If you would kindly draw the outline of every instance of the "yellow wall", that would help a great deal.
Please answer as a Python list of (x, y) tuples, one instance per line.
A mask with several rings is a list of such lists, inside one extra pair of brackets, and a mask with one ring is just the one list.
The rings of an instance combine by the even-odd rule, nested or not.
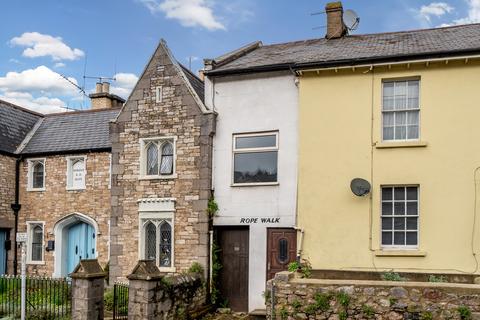
[[(474, 222), (475, 192), (474, 171), (480, 164), (480, 63), (473, 61), (455, 62), (402, 66), (366, 68), (333, 71), (305, 72), (300, 78), (300, 124), (298, 226), (304, 230), (303, 257), (309, 259), (315, 269), (396, 269), (400, 271), (479, 272), (472, 251), (472, 227)], [(388, 257), (380, 256), (380, 185), (419, 184), (419, 248), (417, 253), (425, 253), (425, 256), (402, 256)], [(420, 77), (420, 140), (428, 144), (424, 147), (378, 148), (381, 142), (381, 99), (382, 79)], [(357, 176), (372, 182), (371, 197), (355, 197), (350, 190), (350, 181)], [(474, 240), (474, 251), (479, 253), (480, 241), (478, 217)], [(478, 198), (480, 199), (480, 172), (476, 177)], [(370, 209), (373, 214), (370, 233)]]

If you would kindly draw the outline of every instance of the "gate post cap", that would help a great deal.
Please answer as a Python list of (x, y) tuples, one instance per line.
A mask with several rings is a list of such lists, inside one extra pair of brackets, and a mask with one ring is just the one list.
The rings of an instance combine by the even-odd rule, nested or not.
[(100, 265), (97, 259), (84, 259), (79, 262), (73, 271), (69, 276), (74, 279), (84, 279), (101, 278), (105, 278), (106, 274)]
[(134, 268), (129, 276), (126, 277), (130, 280), (157, 280), (163, 278), (163, 276), (160, 270), (156, 265), (154, 260), (139, 260), (137, 264)]

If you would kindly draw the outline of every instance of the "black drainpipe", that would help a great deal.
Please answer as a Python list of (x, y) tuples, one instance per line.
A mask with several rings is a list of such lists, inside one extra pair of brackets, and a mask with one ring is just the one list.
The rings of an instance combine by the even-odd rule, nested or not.
[(20, 166), (22, 161), (22, 157), (21, 156), (16, 160), (15, 173), (15, 202), (11, 204), (11, 207), (13, 211), (15, 217), (14, 234), (14, 245), (13, 274), (17, 275), (18, 258), (17, 251), (17, 246), (16, 235), (18, 231), (18, 215), (21, 208), (21, 206), (19, 202), (19, 186), (20, 170)]

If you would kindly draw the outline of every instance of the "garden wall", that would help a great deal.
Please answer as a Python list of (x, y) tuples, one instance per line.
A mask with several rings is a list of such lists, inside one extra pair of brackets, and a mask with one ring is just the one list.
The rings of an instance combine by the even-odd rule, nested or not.
[(197, 314), (201, 314), (206, 307), (206, 297), (205, 284), (201, 273), (187, 273), (179, 275), (167, 276), (159, 272), (159, 270), (154, 261), (139, 261), (132, 274), (128, 276), (129, 282), (129, 291), (128, 296), (129, 300), (128, 309), (128, 314), (129, 320), (152, 319), (197, 319)]
[(436, 319), (480, 319), (480, 285), (470, 284), (440, 283), (405, 282), (354, 280), (301, 279), (289, 272), (279, 272), (275, 278), (267, 283), (266, 299), (268, 319), (333, 319), (337, 320), (350, 319), (419, 319), (423, 320)]

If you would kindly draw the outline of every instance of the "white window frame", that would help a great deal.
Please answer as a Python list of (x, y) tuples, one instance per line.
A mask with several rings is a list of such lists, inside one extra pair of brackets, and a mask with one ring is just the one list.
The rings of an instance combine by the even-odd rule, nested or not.
[[(409, 77), (405, 78), (382, 79), (381, 88), (381, 134), (382, 142), (389, 143), (403, 142), (407, 142), (420, 141), (421, 137), (421, 95), (421, 82), (422, 82), (420, 77)], [(387, 83), (403, 82), (407, 82), (407, 92), (406, 99), (408, 104), (408, 81), (418, 81), (418, 109), (409, 109), (407, 108), (403, 110), (384, 110), (384, 84)], [(407, 139), (409, 138), (406, 132), (406, 139), (395, 139), (395, 128), (394, 131), (393, 139), (386, 140), (384, 137), (384, 113), (407, 112), (409, 111), (418, 111), (418, 138)], [(408, 115), (406, 120), (408, 123)]]
[[(139, 206), (139, 211), (138, 230), (139, 240), (138, 255), (139, 259), (145, 259), (145, 227), (149, 221), (153, 222), (157, 229), (156, 236), (157, 238), (155, 247), (157, 251), (156, 258), (156, 264), (159, 268), (161, 272), (176, 272), (175, 261), (175, 198), (147, 198), (138, 200)], [(171, 227), (171, 267), (161, 267), (159, 263), (160, 255), (158, 254), (160, 231), (159, 227), (164, 221), (169, 223)]]
[[(32, 159), (27, 159), (28, 170), (27, 171), (27, 191), (45, 191), (46, 189), (46, 158), (30, 158)], [(33, 166), (38, 162), (43, 162), (44, 171), (43, 182), (43, 187), (39, 188), (34, 188), (33, 185)]]
[[(168, 179), (172, 179), (177, 178), (176, 168), (176, 164), (177, 154), (176, 146), (177, 136), (163, 136), (165, 137), (160, 137), (144, 138), (140, 139), (140, 174), (139, 179), (142, 180)], [(173, 163), (172, 174), (168, 175), (164, 175), (160, 174), (156, 175), (147, 175), (147, 147), (150, 142), (154, 142), (159, 145), (159, 149), (158, 158), (161, 163), (161, 150), (164, 143), (168, 142), (172, 143), (173, 147)]]
[[(67, 162), (66, 179), (66, 189), (69, 190), (85, 190), (86, 188), (87, 163), (87, 157), (84, 155), (80, 156), (70, 156), (66, 157)], [(75, 160), (80, 160), (78, 159), (82, 159), (84, 163), (83, 184), (82, 186), (78, 187), (73, 187), (73, 164)]]
[[(43, 221), (28, 221), (26, 222), (27, 226), (27, 237), (28, 235), (27, 256), (26, 262), (27, 264), (36, 265), (41, 265), (45, 264), (45, 222)], [(39, 261), (33, 261), (31, 255), (32, 255), (32, 251), (33, 245), (32, 246), (33, 236), (33, 230), (36, 225), (40, 225), (42, 228), (42, 259)]]
[(164, 102), (163, 101), (163, 88), (162, 86), (159, 86), (155, 87), (155, 102), (158, 103)]
[[(236, 133), (232, 135), (232, 154), (231, 177), (231, 186), (264, 186), (279, 185), (279, 163), (278, 159), (279, 155), (279, 133), (278, 129), (273, 131), (258, 132), (246, 133)], [(237, 183), (234, 181), (235, 161), (235, 154), (246, 153), (265, 152), (269, 151), (277, 151), (277, 181), (273, 182), (257, 182)], [(250, 137), (269, 136), (271, 135), (275, 135), (276, 142), (275, 146), (271, 147), (249, 148), (236, 148), (236, 138), (241, 137)]]
[[(381, 185), (380, 190), (380, 245), (383, 250), (400, 250), (410, 250), (415, 251), (419, 249), (420, 245), (420, 185), (416, 184), (401, 184), (397, 185)], [(401, 218), (417, 218), (417, 230), (408, 230), (412, 232), (416, 231), (417, 235), (417, 245), (407, 245), (405, 239), (405, 245), (384, 245), (382, 239), (383, 235), (381, 234), (384, 232), (382, 224), (382, 217), (392, 218), (392, 219), (396, 217)], [(383, 188), (407, 188), (409, 187), (413, 187), (417, 188), (417, 214), (415, 215), (397, 215), (394, 214), (394, 192), (392, 192), (392, 200), (383, 200)], [(392, 215), (383, 215), (383, 211), (382, 204), (385, 202), (392, 202)], [(392, 220), (392, 242), (394, 242), (394, 220)], [(407, 202), (415, 202), (406, 200), (407, 196), (405, 191), (405, 210), (407, 210)], [(405, 220), (405, 230), (403, 230), (406, 236), (407, 231), (407, 222)]]

